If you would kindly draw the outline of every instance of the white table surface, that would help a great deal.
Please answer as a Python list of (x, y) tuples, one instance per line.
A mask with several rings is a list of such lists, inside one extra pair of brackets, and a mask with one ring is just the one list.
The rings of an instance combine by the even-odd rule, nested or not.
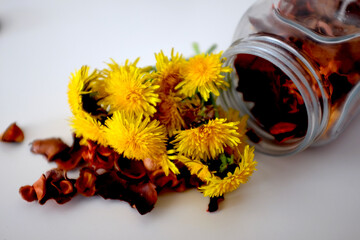
[(278, 158), (257, 154), (258, 167), (248, 184), (242, 186), (234, 192), (225, 196), (225, 201), (220, 204), (220, 210), (214, 214), (206, 212), (208, 200), (195, 190), (160, 195), (153, 211), (143, 217), (125, 202), (104, 200), (100, 197), (85, 198), (79, 195), (65, 205), (57, 205), (52, 199), (44, 205), (25, 202), (18, 193), (19, 187), (35, 182), (42, 173), (55, 166), (49, 163), (41, 156), (30, 153), (29, 143), (37, 138), (60, 137), (70, 144), (71, 135), (67, 120), (70, 115), (66, 95), (68, 80), (71, 72), (85, 64), (102, 69), (111, 57), (121, 64), (127, 58), (132, 60), (141, 56), (140, 66), (155, 63), (154, 53), (163, 49), (168, 55), (172, 47), (186, 56), (193, 54), (191, 43), (197, 41), (204, 50), (214, 43), (218, 44), (218, 50), (224, 50), (230, 45), (232, 35), (240, 17), (254, 1), (228, 0), (221, 1), (191, 0), (176, 1), (172, 0), (154, 1), (139, 0), (127, 1), (49, 1), (26, 1), (0, 0), (0, 132), (15, 120), (25, 131), (25, 142), (17, 144), (0, 143), (0, 239), (63, 239), (267, 239), (300, 239), (360, 239), (360, 117), (356, 118), (338, 139), (324, 147), (312, 148), (294, 156)]

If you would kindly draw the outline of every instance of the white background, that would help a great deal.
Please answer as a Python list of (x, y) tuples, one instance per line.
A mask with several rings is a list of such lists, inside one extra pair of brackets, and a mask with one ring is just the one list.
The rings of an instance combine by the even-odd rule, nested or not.
[(360, 117), (356, 118), (337, 140), (323, 147), (309, 149), (295, 156), (275, 158), (257, 154), (258, 167), (249, 183), (240, 187), (237, 191), (226, 195), (217, 213), (206, 213), (208, 199), (194, 189), (181, 193), (168, 193), (160, 196), (154, 210), (145, 216), (140, 215), (126, 203), (97, 197), (87, 198), (78, 196), (65, 205), (58, 205), (52, 200), (43, 205), (25, 202), (18, 193), (19, 186), (30, 184), (37, 180), (44, 171), (56, 166), (47, 162), (43, 157), (30, 153), (30, 144), (35, 138), (60, 137), (70, 144), (71, 135), (67, 120), (70, 115), (66, 94), (70, 73), (86, 64), (94, 68), (103, 68), (111, 57), (122, 64), (128, 57), (131, 61), (141, 56), (140, 67), (155, 63), (154, 53), (163, 49), (167, 55), (173, 47), (186, 56), (193, 54), (191, 44), (196, 40), (204, 50), (214, 43), (218, 44), (218, 50), (224, 50), (230, 45), (233, 33), (240, 17), (255, 0), (227, 0), (219, 1), (175, 0), (151, 1), (142, 0), (122, 1), (44, 1), (26, 1), (0, 0), (0, 132), (15, 120), (25, 131), (25, 142), (17, 144), (0, 143), (0, 240), (11, 239), (220, 239), (293, 239), (360, 239), (360, 233), (360, 140)]

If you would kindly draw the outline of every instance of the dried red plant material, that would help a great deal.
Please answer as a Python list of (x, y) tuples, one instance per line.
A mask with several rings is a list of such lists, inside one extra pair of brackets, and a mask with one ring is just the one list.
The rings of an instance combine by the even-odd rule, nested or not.
[(141, 181), (145, 179), (143, 178), (147, 178), (147, 172), (145, 167), (142, 161), (131, 160), (127, 158), (121, 158), (116, 161), (115, 162), (114, 166), (115, 168), (118, 172), (124, 179), (128, 179), (134, 181)]
[(148, 173), (150, 179), (156, 186), (157, 191), (159, 192), (173, 190), (171, 191), (181, 192), (191, 188), (196, 188), (202, 185), (204, 183), (195, 175), (191, 175), (189, 169), (182, 163), (178, 161), (175, 162), (177, 168), (178, 168), (180, 173), (176, 175), (171, 172), (166, 176), (164, 172), (160, 169), (155, 170)]
[(182, 178), (178, 179), (176, 175), (171, 172), (166, 176), (164, 172), (160, 169), (153, 171), (149, 176), (152, 182), (156, 185), (158, 191), (160, 191), (164, 189), (170, 189), (179, 192), (185, 191), (186, 189), (185, 183), (185, 179)]
[(0, 140), (4, 142), (22, 142), (24, 139), (24, 134), (20, 127), (18, 127), (16, 123), (12, 123), (4, 132), (1, 136)]
[(132, 194), (130, 195), (131, 199), (129, 202), (132, 206), (136, 208), (141, 215), (145, 214), (149, 212), (153, 209), (155, 204), (157, 201), (158, 193), (157, 195), (156, 187), (153, 183), (149, 182), (142, 182), (144, 183), (137, 184), (133, 184), (129, 185), (129, 190)]
[(66, 195), (70, 194), (74, 192), (74, 186), (73, 182), (72, 182), (68, 180), (63, 180), (59, 182), (59, 187), (61, 191), (62, 194)]
[(223, 195), (219, 197), (214, 197), (210, 198), (208, 206), (208, 210), (206, 211), (210, 212), (213, 212), (217, 211), (219, 207), (219, 203), (223, 201), (224, 201), (224, 197)]
[(53, 199), (59, 204), (63, 204), (67, 202), (72, 199), (72, 198), (77, 192), (74, 186), (75, 180), (67, 178), (66, 174), (63, 170), (57, 169), (52, 169), (44, 174), (31, 186), (25, 186), (21, 187), (19, 191), (21, 195), (25, 200), (30, 201), (38, 200), (39, 204), (44, 204), (48, 199)]
[(122, 177), (123, 175), (119, 174), (119, 172), (112, 170), (98, 176), (96, 182), (96, 190), (99, 195), (106, 199), (115, 199), (122, 200), (127, 202), (133, 207), (137, 209), (140, 214), (146, 214), (152, 210), (157, 200), (157, 193), (156, 188), (154, 184), (150, 182), (145, 180), (141, 182), (132, 182)]
[(41, 201), (44, 197), (46, 193), (46, 178), (44, 174), (42, 174), (40, 178), (32, 185), (35, 191), (37, 198), (37, 200)]
[(80, 170), (80, 173), (75, 185), (77, 189), (78, 192), (83, 195), (89, 197), (89, 196), (93, 196), (96, 192), (95, 184), (96, 180), (96, 175), (95, 171), (91, 168), (87, 167), (85, 167)]
[(27, 186), (22, 186), (19, 190), (19, 192), (22, 198), (27, 201), (30, 202), (37, 200), (37, 197), (34, 187), (29, 185), (25, 185)]
[(294, 130), (297, 126), (296, 124), (287, 122), (279, 122), (270, 128), (270, 133), (274, 135), (278, 135), (278, 134), (290, 132)]
[[(292, 138), (301, 138), (306, 134), (307, 126), (307, 114), (304, 101), (296, 86), (280, 69), (270, 62), (261, 58), (247, 54), (239, 54), (235, 60), (234, 65), (239, 77), (239, 83), (236, 90), (242, 93), (244, 102), (252, 102), (253, 106), (250, 110), (254, 118), (263, 126), (264, 130), (273, 135), (275, 140), (279, 142), (283, 142)], [(246, 133), (251, 141), (255, 142), (260, 142), (261, 140), (252, 130)], [(291, 135), (281, 133), (287, 133), (292, 131)], [(290, 124), (279, 124), (286, 122)], [(292, 129), (288, 130), (291, 124)], [(297, 132), (292, 132), (295, 128)]]
[(45, 156), (46, 157), (48, 161), (52, 161), (55, 159), (59, 158), (61, 154), (64, 154), (65, 152), (69, 152), (70, 148), (67, 144), (66, 144), (59, 138), (49, 138), (47, 139), (41, 139), (33, 141), (31, 147), (31, 151), (36, 154), (41, 154)]
[(82, 156), (84, 151), (85, 151), (86, 147), (79, 145), (80, 139), (75, 137), (74, 138), (73, 145), (70, 147), (66, 144), (59, 138), (50, 138), (46, 139), (36, 140), (32, 143), (31, 151), (37, 154), (41, 154), (45, 156), (49, 162), (54, 161), (58, 166), (58, 168), (65, 170), (70, 170), (75, 168), (79, 166), (83, 160)]
[(71, 170), (79, 166), (84, 162), (83, 159), (83, 154), (86, 149), (86, 147), (80, 145), (80, 141), (81, 139), (74, 136), (74, 138), (73, 143), (71, 147), (65, 150), (60, 154), (54, 160), (58, 167), (59, 168), (65, 170)]
[(115, 161), (120, 157), (118, 153), (113, 150), (112, 148), (96, 144), (95, 142), (88, 140), (86, 148), (83, 153), (82, 156), (84, 160), (92, 166), (97, 169), (104, 169), (108, 170), (113, 168), (114, 164), (114, 160)]
[(159, 167), (157, 163), (153, 159), (149, 158), (145, 158), (143, 161), (144, 167), (145, 167), (147, 171), (151, 172), (156, 170), (160, 168)]

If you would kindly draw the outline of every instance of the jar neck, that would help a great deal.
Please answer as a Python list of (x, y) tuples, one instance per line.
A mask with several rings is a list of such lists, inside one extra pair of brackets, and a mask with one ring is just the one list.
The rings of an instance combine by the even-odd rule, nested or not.
[(326, 128), (329, 116), (327, 96), (321, 84), (319, 73), (313, 67), (310, 61), (309, 61), (291, 46), (281, 40), (268, 36), (253, 35), (247, 38), (236, 40), (223, 55), (227, 60), (226, 64), (234, 68), (234, 61), (239, 54), (251, 55), (268, 61), (282, 71), (296, 87), (302, 98), (307, 114), (307, 127), (305, 135), (299, 138), (281, 142), (274, 140), (274, 136), (264, 129), (261, 123), (251, 113), (249, 104), (246, 104), (237, 90), (237, 82), (239, 79), (235, 68), (231, 75), (231, 86), (230, 90), (223, 92), (219, 100), (222, 105), (226, 108), (233, 108), (239, 110), (242, 115), (249, 115), (248, 125), (262, 141), (257, 143), (250, 141), (255, 144), (258, 151), (271, 155), (290, 155), (301, 151), (309, 146), (323, 133)]

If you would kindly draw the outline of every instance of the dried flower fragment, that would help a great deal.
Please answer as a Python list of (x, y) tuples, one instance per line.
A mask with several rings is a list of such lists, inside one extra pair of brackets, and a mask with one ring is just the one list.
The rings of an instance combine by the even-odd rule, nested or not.
[(78, 179), (77, 178), (76, 183), (75, 185), (79, 193), (85, 196), (93, 196), (96, 192), (95, 184), (96, 182), (96, 174), (94, 170), (90, 168), (82, 168), (80, 171), (80, 175)]
[(47, 139), (41, 139), (33, 141), (31, 145), (31, 150), (33, 153), (40, 154), (44, 155), (47, 159), (48, 161), (52, 161), (57, 158), (62, 154), (65, 152), (69, 151), (70, 147), (66, 144), (59, 138), (51, 138)]
[(31, 151), (36, 154), (40, 154), (45, 156), (49, 162), (55, 161), (59, 168), (65, 170), (69, 170), (73, 169), (79, 165), (80, 165), (83, 159), (83, 153), (85, 149), (84, 147), (80, 146), (79, 141), (80, 143), (80, 138), (75, 138), (72, 146), (70, 147), (66, 144), (59, 138), (50, 138), (46, 139), (40, 139), (33, 141), (31, 147)]
[(26, 186), (22, 186), (19, 190), (19, 192), (23, 199), (29, 202), (31, 202), (37, 200), (37, 197), (36, 192), (33, 186), (27, 185)]
[(40, 204), (44, 204), (48, 199), (53, 199), (59, 204), (63, 204), (69, 201), (76, 193), (76, 189), (74, 186), (75, 181), (67, 178), (66, 173), (62, 170), (56, 169), (52, 169), (47, 172), (40, 177), (32, 186), (27, 185), (20, 188), (19, 192), (24, 199), (29, 202), (37, 200)]
[(24, 134), (20, 127), (18, 127), (16, 123), (12, 123), (4, 132), (1, 136), (0, 139), (1, 141), (6, 142), (18, 142), (18, 143), (23, 141), (24, 139)]

